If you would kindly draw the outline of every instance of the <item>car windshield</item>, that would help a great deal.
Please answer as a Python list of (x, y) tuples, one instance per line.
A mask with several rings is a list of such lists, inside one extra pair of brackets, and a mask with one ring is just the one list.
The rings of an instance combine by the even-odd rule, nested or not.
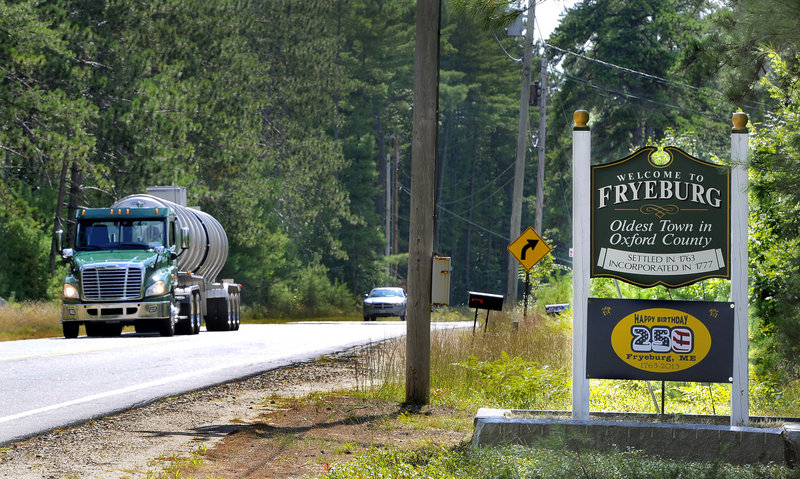
[(147, 249), (166, 245), (164, 241), (165, 220), (118, 220), (116, 221), (91, 221), (79, 222), (76, 235), (75, 248), (79, 250), (123, 249)]
[(371, 292), (369, 296), (372, 297), (403, 297), (403, 292), (399, 289), (390, 289), (376, 289)]

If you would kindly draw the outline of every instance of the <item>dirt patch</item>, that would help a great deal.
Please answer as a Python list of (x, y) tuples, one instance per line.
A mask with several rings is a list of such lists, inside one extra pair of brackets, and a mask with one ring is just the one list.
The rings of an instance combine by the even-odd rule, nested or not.
[[(214, 477), (259, 478), (302, 478), (324, 474), (330, 464), (347, 462), (355, 455), (370, 448), (407, 447), (427, 443), (454, 446), (469, 438), (471, 433), (436, 427), (437, 418), (458, 416), (448, 408), (427, 407), (421, 410), (409, 410), (395, 403), (375, 400), (364, 400), (349, 396), (314, 396), (304, 399), (285, 402), (277, 401), (271, 405), (271, 410), (263, 414), (259, 421), (229, 435), (204, 454), (204, 462), (200, 467), (184, 470), (185, 477), (200, 478)], [(464, 418), (468, 425), (471, 418)]]
[[(471, 418), (457, 418), (453, 411), (431, 407), (414, 415), (397, 404), (338, 395), (327, 397), (328, 392), (364, 387), (366, 351), (352, 351), (311, 363), (270, 371), (248, 379), (158, 401), (140, 408), (35, 437), (0, 448), (0, 478), (27, 479), (129, 479), (166, 477), (227, 478), (291, 478), (324, 473), (325, 463), (343, 462), (365, 448), (419, 443), (427, 440), (445, 444), (455, 444), (471, 436)], [(438, 428), (437, 422), (448, 426)]]

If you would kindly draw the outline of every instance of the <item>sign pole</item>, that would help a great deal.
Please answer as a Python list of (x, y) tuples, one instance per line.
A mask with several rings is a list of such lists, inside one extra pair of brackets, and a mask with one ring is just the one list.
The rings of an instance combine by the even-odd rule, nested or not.
[(748, 118), (745, 113), (738, 112), (733, 115), (733, 127), (731, 135), (732, 184), (731, 199), (731, 228), (732, 232), (731, 245), (731, 294), (734, 305), (734, 324), (733, 379), (731, 388), (731, 426), (747, 426), (749, 421), (748, 364), (748, 218), (749, 211), (748, 200), (748, 146), (749, 134), (747, 126)]
[(527, 317), (528, 301), (530, 293), (530, 270), (527, 270), (525, 276), (525, 282), (524, 301), (523, 316), (523, 320), (526, 321)]
[(589, 114), (584, 110), (579, 110), (574, 113), (573, 142), (573, 222), (572, 241), (574, 254), (573, 261), (573, 330), (572, 353), (573, 363), (572, 392), (572, 418), (578, 420), (589, 420), (589, 381), (586, 376), (587, 315), (590, 280), (590, 195), (586, 193), (591, 189), (590, 179), (591, 133), (588, 126)]

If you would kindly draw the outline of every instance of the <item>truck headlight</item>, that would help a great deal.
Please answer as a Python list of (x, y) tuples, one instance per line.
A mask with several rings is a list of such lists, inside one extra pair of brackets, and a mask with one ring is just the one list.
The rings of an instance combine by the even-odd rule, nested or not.
[(79, 297), (79, 293), (77, 288), (71, 284), (65, 284), (63, 290), (63, 297), (67, 299), (75, 299)]
[(158, 296), (162, 295), (166, 293), (166, 282), (159, 280), (150, 285), (145, 292), (145, 296)]

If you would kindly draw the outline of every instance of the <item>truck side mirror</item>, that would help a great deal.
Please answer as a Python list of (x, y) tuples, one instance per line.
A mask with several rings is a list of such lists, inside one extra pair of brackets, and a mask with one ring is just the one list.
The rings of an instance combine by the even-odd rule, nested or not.
[(74, 250), (70, 248), (63, 248), (63, 230), (59, 229), (55, 233), (56, 244), (57, 250), (61, 252), (62, 259), (65, 261), (69, 261), (74, 255)]
[(190, 231), (188, 227), (182, 227), (181, 230), (181, 249), (188, 249), (190, 244)]

